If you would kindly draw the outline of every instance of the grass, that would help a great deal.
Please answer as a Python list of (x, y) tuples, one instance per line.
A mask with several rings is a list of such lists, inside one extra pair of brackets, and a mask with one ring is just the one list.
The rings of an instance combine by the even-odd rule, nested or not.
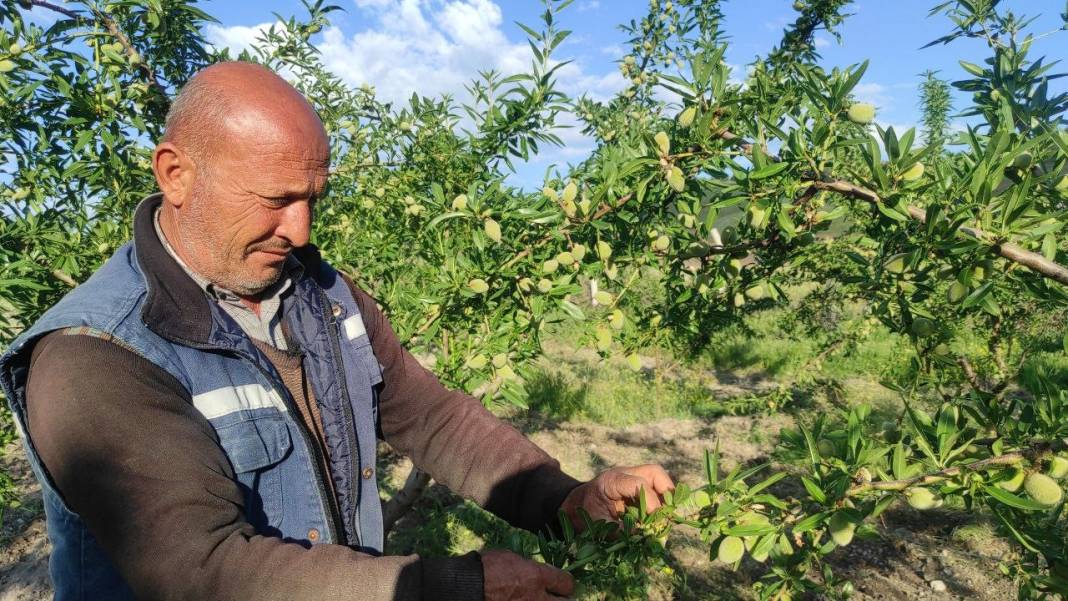
[[(566, 351), (556, 350), (548, 353), (526, 382), (529, 408), (543, 417), (555, 420), (578, 420), (613, 426), (625, 426), (670, 418), (685, 419), (709, 419), (723, 415), (748, 414), (780, 406), (790, 398), (790, 390), (760, 382), (756, 387), (721, 385), (714, 372), (696, 367), (672, 366), (668, 374), (656, 369), (636, 374), (618, 361), (595, 362), (571, 359)], [(726, 396), (716, 395), (717, 391), (728, 391)]]
[[(879, 325), (864, 324), (865, 332), (851, 347), (816, 360), (826, 342), (813, 336), (797, 335), (788, 319), (792, 307), (783, 307), (752, 314), (743, 322), (714, 333), (706, 352), (684, 363), (676, 362), (665, 348), (645, 349), (657, 367), (633, 373), (620, 358), (600, 359), (592, 350), (582, 348), (582, 341), (568, 331), (555, 332), (545, 343), (546, 354), (526, 379), (529, 408), (544, 417), (555, 420), (579, 420), (614, 426), (623, 426), (669, 418), (688, 419), (708, 419), (723, 415), (759, 412), (813, 400), (815, 380), (836, 380), (851, 397), (878, 405), (896, 404), (895, 394), (878, 384), (880, 379), (906, 369), (911, 350), (908, 340)], [(843, 317), (853, 325), (863, 318), (858, 310)]]

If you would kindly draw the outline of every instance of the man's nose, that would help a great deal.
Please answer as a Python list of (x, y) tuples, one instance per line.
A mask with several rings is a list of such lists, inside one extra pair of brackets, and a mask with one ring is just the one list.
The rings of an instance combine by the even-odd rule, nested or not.
[(312, 213), (310, 202), (306, 200), (302, 200), (288, 203), (280, 212), (278, 225), (275, 232), (276, 235), (287, 240), (292, 247), (303, 247), (310, 241), (310, 232)]

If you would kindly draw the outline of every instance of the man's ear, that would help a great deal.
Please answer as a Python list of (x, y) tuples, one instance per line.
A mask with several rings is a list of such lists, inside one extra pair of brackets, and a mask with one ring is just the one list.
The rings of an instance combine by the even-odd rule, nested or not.
[(158, 186), (164, 196), (164, 200), (176, 208), (182, 206), (187, 200), (192, 189), (196, 171), (196, 167), (190, 156), (171, 142), (160, 142), (153, 151), (152, 166)]

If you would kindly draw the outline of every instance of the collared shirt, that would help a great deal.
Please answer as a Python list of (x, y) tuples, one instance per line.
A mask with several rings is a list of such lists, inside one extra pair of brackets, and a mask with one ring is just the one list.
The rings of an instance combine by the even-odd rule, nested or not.
[(206, 294), (226, 311), (251, 338), (267, 343), (283, 351), (288, 350), (288, 344), (282, 330), (282, 302), (285, 295), (303, 272), (303, 265), (291, 255), (287, 256), (280, 279), (260, 293), (260, 309), (258, 314), (242, 302), (241, 298), (233, 292), (211, 282), (191, 269), (177, 254), (162, 231), (159, 221), (159, 212), (157, 209), (154, 221), (156, 233), (165, 249)]

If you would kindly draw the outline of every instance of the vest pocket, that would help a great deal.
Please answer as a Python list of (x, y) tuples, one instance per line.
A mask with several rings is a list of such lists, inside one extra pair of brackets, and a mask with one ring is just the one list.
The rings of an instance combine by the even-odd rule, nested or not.
[(279, 415), (241, 421), (217, 429), (221, 444), (233, 467), (239, 484), (244, 494), (246, 519), (262, 534), (270, 534), (278, 531), (281, 525), (283, 505), (282, 461), (291, 449), (290, 433), (283, 417)]

